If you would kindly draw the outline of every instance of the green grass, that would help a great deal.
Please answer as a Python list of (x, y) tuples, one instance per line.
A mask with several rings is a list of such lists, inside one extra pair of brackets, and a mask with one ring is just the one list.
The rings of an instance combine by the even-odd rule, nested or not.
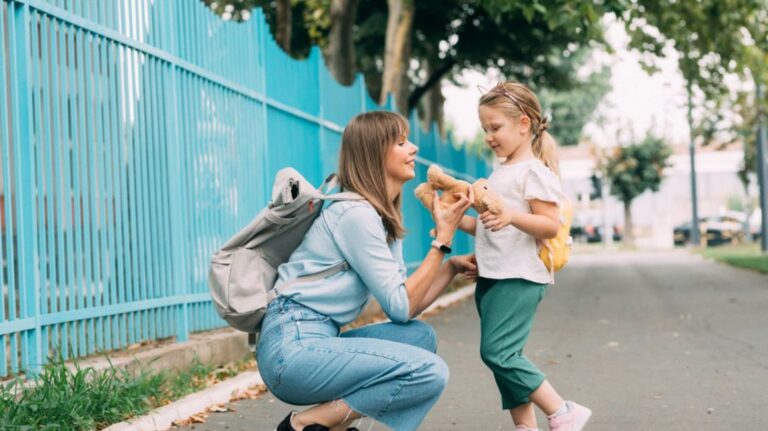
[(248, 362), (243, 361), (227, 368), (217, 368), (194, 361), (188, 369), (180, 371), (155, 371), (144, 369), (134, 373), (112, 367), (102, 371), (91, 368), (82, 369), (75, 363), (74, 370), (69, 369), (61, 359), (54, 359), (39, 375), (35, 386), (25, 386), (17, 380), (5, 386), (0, 386), (0, 430), (86, 430), (101, 429), (109, 425), (123, 421), (131, 417), (144, 414), (151, 410), (211, 385), (221, 379), (234, 375), (248, 367)]
[(750, 269), (764, 273), (768, 273), (768, 254), (762, 253), (758, 244), (739, 244), (739, 245), (715, 247), (697, 249), (695, 252), (703, 256), (708, 257), (733, 266)]

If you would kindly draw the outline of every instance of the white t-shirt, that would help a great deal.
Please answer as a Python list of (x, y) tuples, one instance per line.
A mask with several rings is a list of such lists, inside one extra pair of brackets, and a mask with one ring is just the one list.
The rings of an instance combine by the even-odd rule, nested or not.
[[(475, 244), (479, 275), (484, 278), (497, 279), (520, 278), (539, 283), (552, 283), (549, 271), (539, 257), (535, 238), (525, 233), (511, 224), (495, 232), (485, 229), (484, 225), (478, 220), (475, 234), (476, 240)], [(499, 165), (488, 178), (488, 187), (502, 197), (505, 209), (531, 213), (529, 201), (535, 199), (560, 204), (562, 193), (560, 181), (554, 172), (548, 168), (539, 160), (535, 158), (510, 165)]]

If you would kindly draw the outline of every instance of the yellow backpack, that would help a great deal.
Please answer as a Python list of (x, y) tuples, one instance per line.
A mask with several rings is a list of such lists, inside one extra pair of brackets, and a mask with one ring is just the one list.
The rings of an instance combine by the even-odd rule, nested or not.
[(573, 240), (570, 234), (570, 229), (573, 217), (573, 209), (571, 204), (567, 199), (563, 199), (560, 204), (559, 208), (560, 226), (557, 235), (553, 238), (539, 241), (540, 246), (539, 251), (539, 256), (551, 274), (554, 282), (554, 272), (560, 271), (567, 263), (570, 256)]
[[(572, 249), (573, 241), (570, 231), (573, 217), (573, 207), (569, 200), (562, 194), (560, 197), (559, 213), (560, 227), (557, 234), (554, 238), (542, 240), (537, 240), (539, 251), (539, 256), (551, 274), (552, 282), (554, 285), (554, 273), (560, 271), (567, 263)], [(527, 185), (529, 172), (525, 177), (523, 183)]]

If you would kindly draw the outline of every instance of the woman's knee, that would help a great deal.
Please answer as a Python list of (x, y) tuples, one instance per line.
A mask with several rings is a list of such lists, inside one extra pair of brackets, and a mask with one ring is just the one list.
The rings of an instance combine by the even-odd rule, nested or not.
[(426, 384), (426, 389), (424, 390), (432, 395), (440, 395), (447, 385), (450, 375), (448, 367), (444, 360), (436, 355), (433, 355), (420, 369), (418, 372), (420, 378), (414, 380), (420, 380)]
[(450, 372), (448, 367), (445, 361), (438, 356), (435, 362), (435, 373), (436, 379), (441, 389), (441, 393), (446, 386), (448, 382), (450, 376)]
[(429, 351), (433, 353), (437, 352), (437, 336), (433, 327), (425, 322), (418, 320), (411, 320), (406, 324), (410, 333), (409, 337), (412, 341), (411, 344)]

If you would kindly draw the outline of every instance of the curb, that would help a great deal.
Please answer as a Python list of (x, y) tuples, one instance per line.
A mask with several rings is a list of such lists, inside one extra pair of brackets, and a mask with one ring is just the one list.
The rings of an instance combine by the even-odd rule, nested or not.
[[(176, 401), (168, 405), (155, 410), (146, 415), (123, 422), (112, 425), (102, 431), (164, 431), (173, 426), (174, 421), (184, 420), (217, 404), (225, 404), (231, 401), (232, 395), (240, 391), (244, 391), (256, 385), (262, 385), (263, 381), (258, 371), (247, 371), (214, 386)], [(424, 311), (421, 315), (429, 315), (437, 312), (469, 297), (474, 293), (476, 284), (472, 284), (440, 297)]]
[(197, 393), (189, 395), (168, 405), (155, 410), (144, 416), (127, 421), (112, 425), (102, 431), (156, 431), (169, 429), (175, 421), (186, 419), (214, 405), (228, 403), (236, 392), (242, 391), (254, 386), (263, 384), (263, 380), (257, 371), (248, 371)]

